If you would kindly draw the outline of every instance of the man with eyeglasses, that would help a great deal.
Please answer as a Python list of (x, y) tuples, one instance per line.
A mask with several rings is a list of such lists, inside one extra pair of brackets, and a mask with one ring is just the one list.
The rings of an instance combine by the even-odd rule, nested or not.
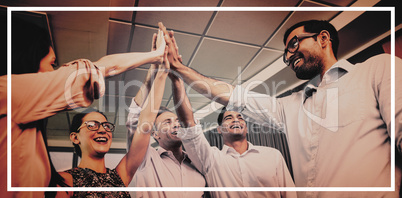
[[(362, 63), (354, 65), (344, 60), (337, 60), (337, 51), (339, 43), (338, 34), (335, 28), (328, 21), (311, 20), (297, 23), (286, 31), (284, 38), (285, 49), (283, 57), (284, 62), (295, 72), (298, 78), (310, 80), (304, 89), (289, 96), (281, 98), (276, 98), (246, 90), (239, 86), (233, 86), (227, 83), (206, 77), (192, 69), (183, 65), (178, 61), (172, 39), (167, 38), (171, 68), (180, 74), (185, 82), (198, 92), (230, 108), (235, 107), (239, 109), (243, 109), (242, 114), (257, 123), (263, 124), (268, 122), (282, 128), (287, 135), (293, 168), (295, 183), (296, 187), (391, 187), (391, 145), (390, 136), (393, 125), (391, 111), (391, 56), (382, 54), (373, 57)], [(392, 192), (298, 192), (299, 197), (398, 197), (401, 178), (400, 167), (395, 167), (395, 180), (396, 190)], [(400, 91), (396, 91), (395, 105), (396, 141), (397, 149), (401, 151), (402, 96)], [(395, 58), (396, 73), (401, 73), (402, 59)], [(396, 74), (396, 90), (401, 90), (402, 80), (401, 76)], [(166, 32), (166, 28), (160, 24), (160, 28)]]

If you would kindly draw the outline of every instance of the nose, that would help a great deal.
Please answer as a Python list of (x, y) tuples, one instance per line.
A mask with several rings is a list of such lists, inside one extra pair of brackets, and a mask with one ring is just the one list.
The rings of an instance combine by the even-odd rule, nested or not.
[(177, 128), (175, 127), (180, 127), (181, 125), (179, 121), (177, 119), (174, 123), (174, 125), (173, 127)]

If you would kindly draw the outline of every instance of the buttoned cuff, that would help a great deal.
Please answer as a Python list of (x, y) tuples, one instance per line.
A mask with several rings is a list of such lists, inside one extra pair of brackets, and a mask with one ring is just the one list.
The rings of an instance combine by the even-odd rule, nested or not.
[(187, 139), (191, 139), (196, 137), (202, 134), (203, 133), (202, 128), (202, 127), (197, 119), (196, 121), (196, 125), (192, 127), (186, 128), (180, 128), (177, 133), (177, 137), (178, 137), (183, 140)]

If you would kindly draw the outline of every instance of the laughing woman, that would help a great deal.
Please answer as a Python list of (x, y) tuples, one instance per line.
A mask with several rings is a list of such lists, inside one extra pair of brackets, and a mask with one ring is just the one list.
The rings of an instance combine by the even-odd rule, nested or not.
[[(112, 123), (108, 122), (106, 116), (99, 112), (94, 112), (77, 114), (73, 119), (71, 129), (74, 131), (70, 133), (70, 138), (75, 148), (77, 154), (81, 157), (81, 161), (78, 167), (59, 173), (65, 180), (66, 184), (73, 187), (126, 187), (132, 179), (138, 167), (142, 162), (149, 144), (150, 135), (154, 121), (162, 99), (165, 83), (169, 68), (169, 64), (167, 60), (167, 50), (165, 50), (165, 62), (159, 66), (156, 76), (149, 95), (146, 100), (145, 107), (141, 113), (139, 119), (138, 127), (132, 140), (132, 144), (128, 152), (113, 170), (106, 168), (104, 155), (109, 151), (112, 141), (112, 135), (115, 127)], [(57, 196), (62, 197), (130, 197), (128, 192), (115, 191), (109, 192), (94, 192), (76, 191), (74, 192), (59, 192)], [(162, 38), (161, 42), (165, 42)]]

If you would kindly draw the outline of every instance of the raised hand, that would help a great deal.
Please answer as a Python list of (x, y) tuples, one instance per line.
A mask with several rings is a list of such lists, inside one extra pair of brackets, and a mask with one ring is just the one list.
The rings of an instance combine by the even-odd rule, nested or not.
[(152, 45), (152, 50), (156, 52), (160, 58), (159, 60), (154, 63), (157, 64), (161, 64), (163, 60), (163, 57), (165, 52), (166, 44), (164, 36), (164, 33), (160, 30), (159, 29), (157, 36), (156, 34), (156, 39), (155, 41), (155, 36), (154, 34)]
[(168, 52), (167, 57), (170, 63), (172, 68), (171, 69), (177, 70), (179, 66), (180, 67), (183, 66), (182, 63), (182, 59), (180, 55), (178, 53), (178, 49), (177, 44), (173, 35), (174, 34), (173, 31), (169, 32), (168, 32), (166, 28), (162, 23), (163, 22), (159, 22), (158, 25), (159, 25), (159, 29), (164, 33), (164, 37), (167, 45), (168, 47)]

